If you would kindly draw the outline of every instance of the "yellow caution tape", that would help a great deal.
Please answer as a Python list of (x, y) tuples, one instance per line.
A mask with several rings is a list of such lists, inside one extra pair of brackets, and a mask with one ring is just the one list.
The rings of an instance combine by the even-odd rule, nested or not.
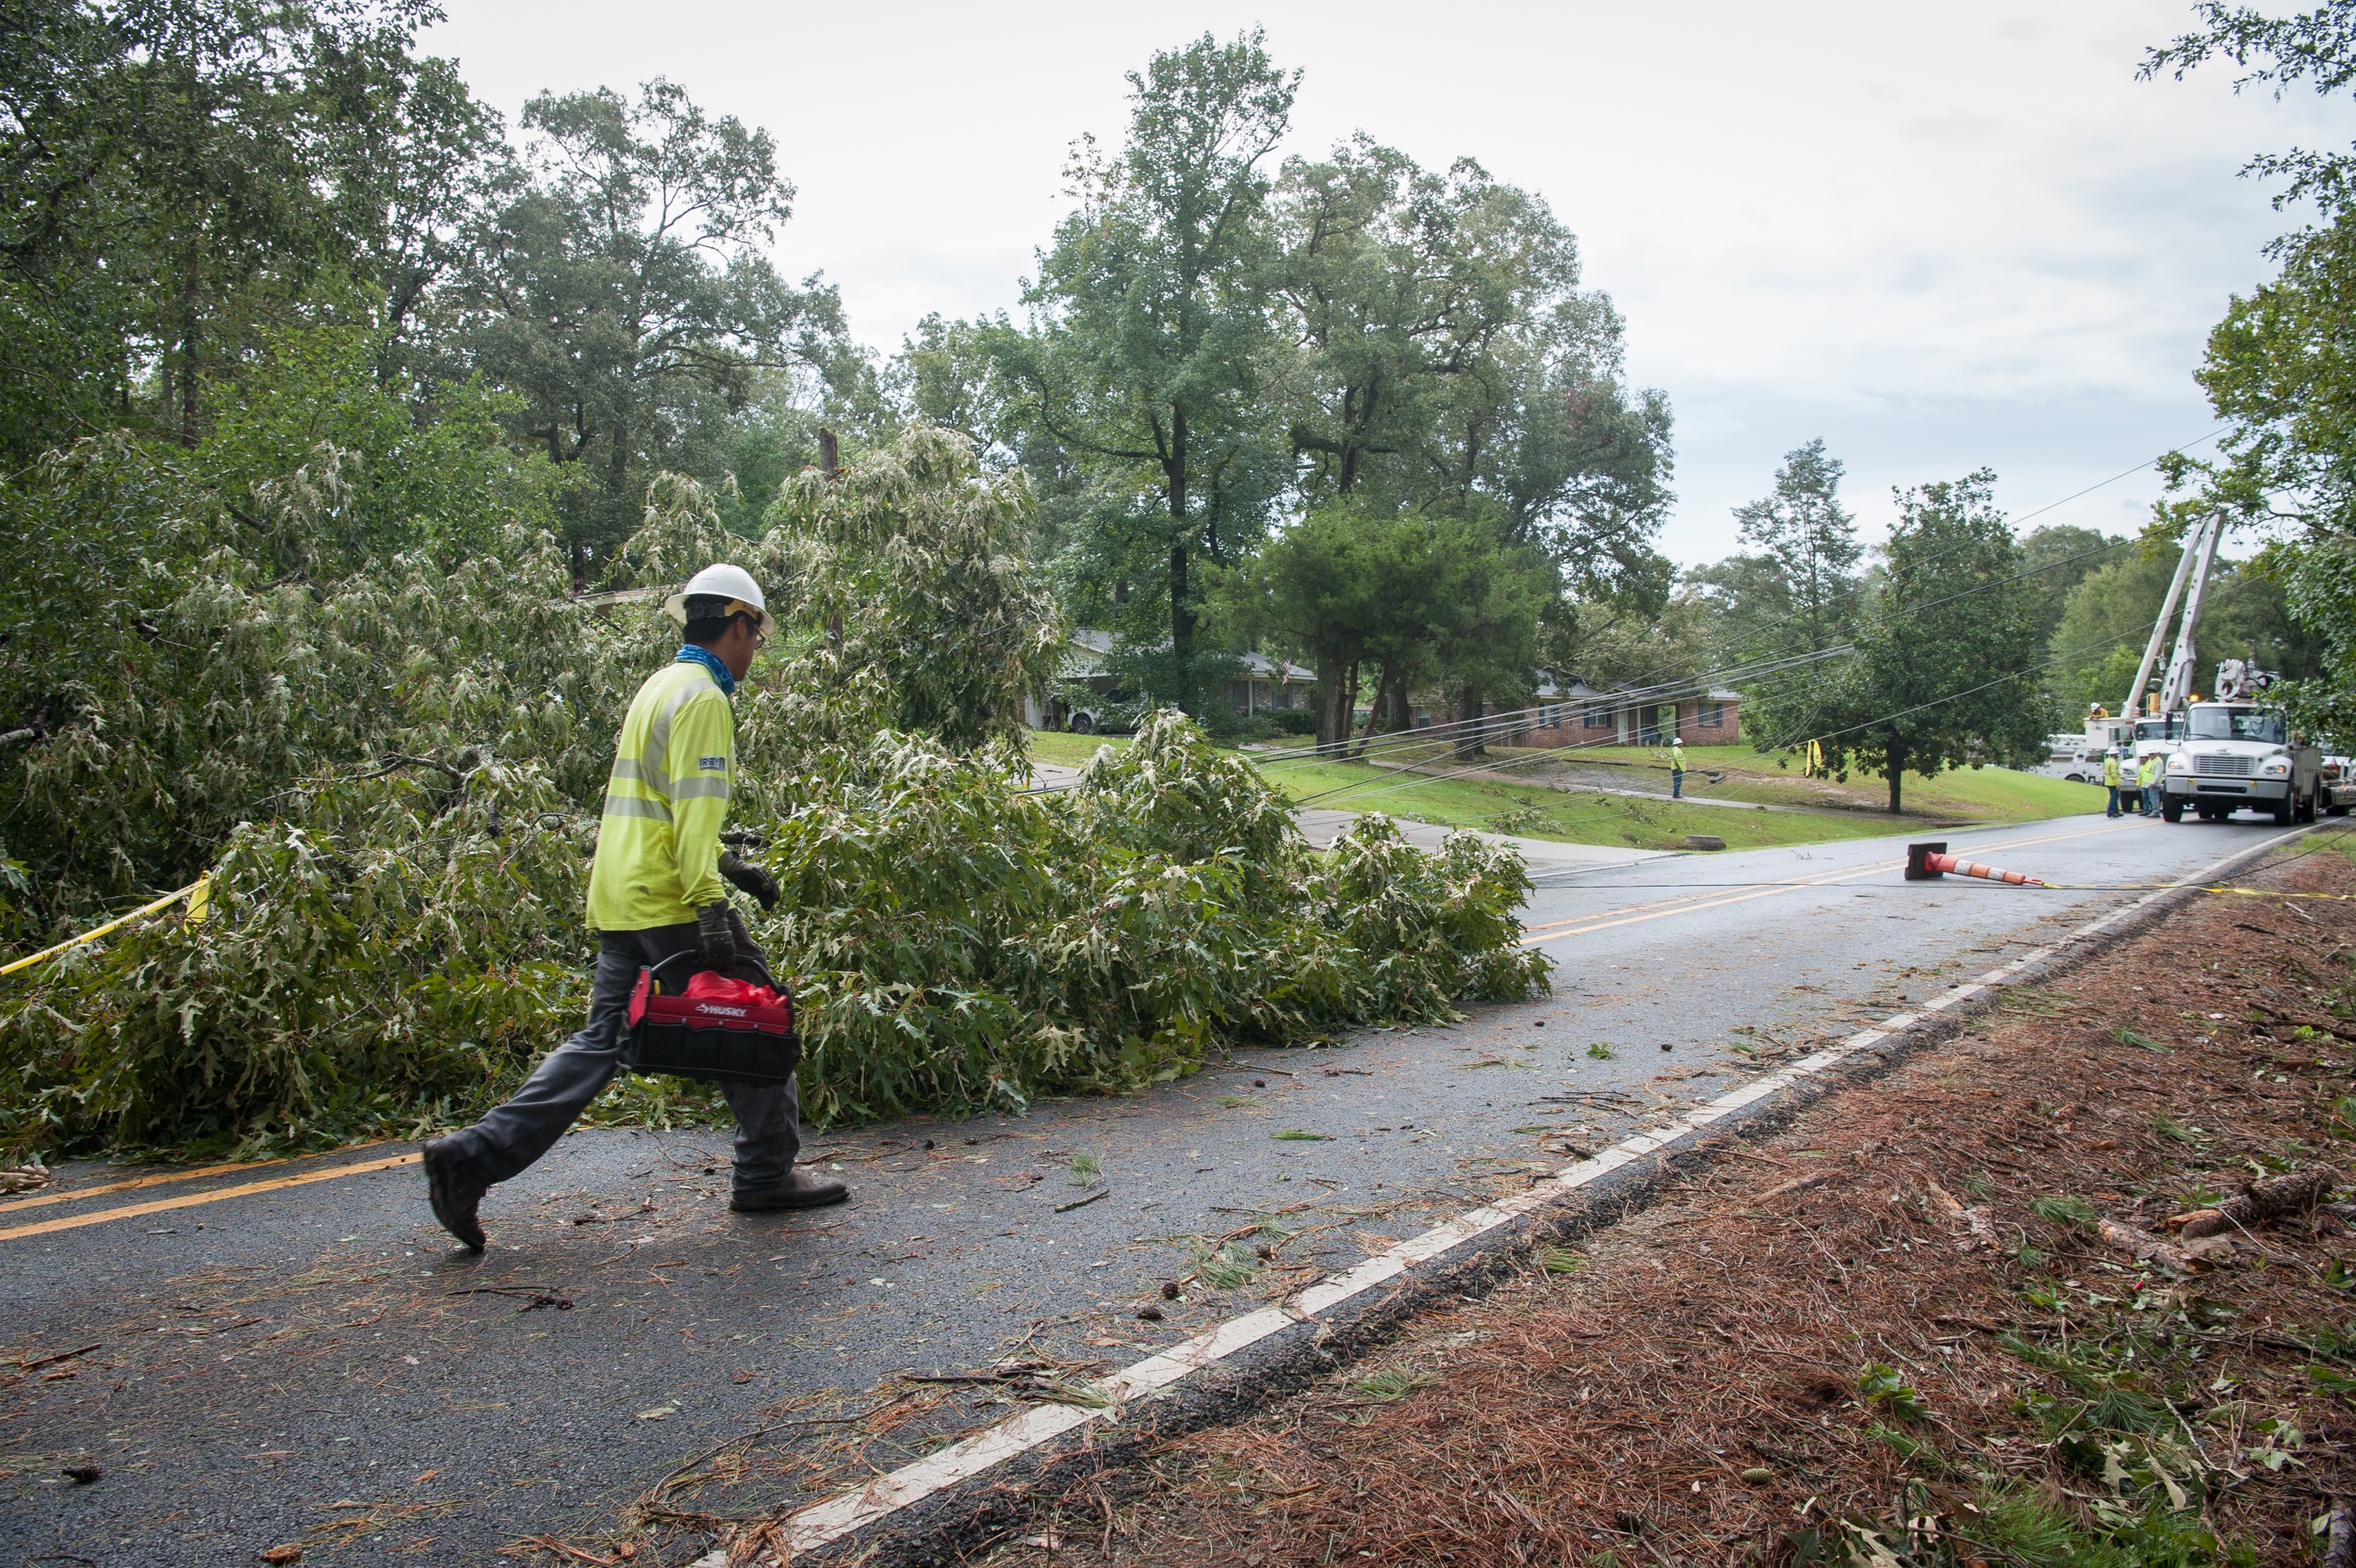
[(166, 908), (184, 898), (190, 902), (186, 921), (189, 923), (200, 923), (206, 918), (209, 903), (209, 874), (190, 885), (160, 898), (116, 920), (35, 954), (0, 967), (1, 977), (33, 966), (72, 949), (110, 934), (127, 924)]
[(2289, 891), (2226, 886), (2198, 887), (2197, 891), (2238, 894), (2243, 896), (2334, 901), (2356, 901), (2356, 895)]
[(2250, 897), (2331, 901), (2356, 901), (2356, 894), (2312, 893), (2221, 885), (2136, 884), (2079, 884), (2043, 883), (2044, 888), (2065, 890), (2179, 890), (2234, 894)]

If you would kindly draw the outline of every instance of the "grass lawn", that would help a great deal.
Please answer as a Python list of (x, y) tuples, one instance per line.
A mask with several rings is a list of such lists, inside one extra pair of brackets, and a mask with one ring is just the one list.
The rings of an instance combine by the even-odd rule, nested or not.
[[(1995, 822), (2032, 820), (2101, 808), (2107, 797), (2102, 788), (1998, 767), (1965, 768), (1928, 776), (1910, 771), (1906, 775), (1901, 801), (1908, 816)], [(1728, 799), (1886, 813), (1887, 784), (1880, 776), (1852, 773), (1847, 780), (1808, 779), (1793, 767), (1777, 768), (1775, 759), (1742, 745), (1687, 747), (1688, 793)], [(1587, 764), (1611, 764), (1628, 773), (1628, 787), (1666, 791), (1669, 783), (1666, 749), (1641, 747), (1605, 747), (1567, 754), (1567, 760)], [(1537, 757), (1538, 752), (1507, 747), (1490, 748), (1498, 760)], [(1714, 771), (1723, 776), (1715, 783), (1705, 776)]]
[[(1955, 822), (1997, 825), (2099, 810), (2105, 798), (2101, 788), (1999, 768), (1954, 770), (1932, 778), (1907, 774), (1902, 817), (1883, 811), (1887, 790), (1878, 776), (1810, 781), (1742, 745), (1687, 747), (1689, 794), (1730, 800), (1817, 808), (1806, 812), (1741, 810), (1474, 778), (1411, 782), (1395, 769), (1330, 760), (1290, 759), (1261, 762), (1266, 777), (1297, 802), (1359, 811), (1384, 811), (1413, 820), (1577, 842), (1677, 849), (1687, 833), (1715, 833), (1735, 849), (1876, 837)], [(1669, 782), (1665, 749), (1606, 746), (1553, 759), (1607, 766), (1612, 781), (1633, 790), (1666, 792)], [(1101, 745), (1126, 746), (1129, 739), (1033, 731), (1029, 739), (1037, 760), (1074, 766), (1085, 764)], [(1491, 747), (1490, 767), (1540, 757), (1536, 751)], [(1433, 745), (1426, 760), (1445, 763), (1445, 746)]]
[(1398, 771), (1354, 763), (1287, 761), (1268, 766), (1265, 776), (1297, 802), (1359, 811), (1383, 811), (1424, 822), (1567, 841), (1650, 848), (1680, 848), (1685, 834), (1707, 833), (1723, 837), (1729, 848), (1748, 848), (1869, 837), (1903, 830), (1908, 819), (1742, 810), (1471, 779), (1407, 783)]
[(1034, 760), (1071, 766), (1081, 766), (1092, 760), (1099, 748), (1105, 745), (1124, 750), (1130, 743), (1130, 736), (1074, 735), (1057, 731), (1034, 729), (1028, 732), (1027, 740)]

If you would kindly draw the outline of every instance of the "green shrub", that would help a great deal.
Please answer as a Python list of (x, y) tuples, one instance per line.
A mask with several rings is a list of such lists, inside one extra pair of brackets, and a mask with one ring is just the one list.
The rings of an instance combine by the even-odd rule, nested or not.
[[(1, 500), (14, 521), (123, 597), (88, 605), (47, 578), (0, 583), (0, 609), (24, 609), (37, 635), (0, 641), (0, 699), (46, 727), (0, 786), (21, 867), (0, 879), (25, 949), (123, 898), (212, 871), (208, 920), (158, 919), (21, 976), (0, 998), (0, 1148), (286, 1147), (407, 1132), (472, 1116), (579, 1022), (592, 946), (581, 908), (614, 734), (632, 690), (677, 645), (654, 599), (582, 609), (552, 538), (510, 525), (495, 553), (331, 551), (351, 485), (335, 453), (254, 500), (257, 537), (249, 541), (169, 453), (91, 448)], [(1011, 714), (1061, 647), (1051, 607), (1011, 553), (1028, 498), (1018, 478), (984, 479), (957, 437), (915, 429), (838, 479), (797, 481), (770, 536), (752, 547), (726, 532), (708, 494), (666, 475), (620, 560), (631, 580), (662, 585), (731, 556), (770, 582), (785, 631), (735, 695), (741, 776), (730, 825), (751, 831), (785, 898), (751, 924), (802, 1004), (804, 1112), (813, 1123), (1025, 1103), (1039, 1094), (1127, 1090), (1190, 1071), (1224, 1045), (1300, 1043), (1372, 1021), (1440, 1020), (1465, 999), (1513, 1000), (1546, 985), (1546, 960), (1520, 945), (1515, 911), (1530, 889), (1520, 860), (1464, 834), (1427, 856), (1373, 816), (1319, 854), (1254, 768), (1173, 711), (1144, 713), (1133, 746), (1101, 754), (1071, 791), (1034, 792)], [(707, 1089), (623, 1082), (592, 1117), (724, 1115)]]

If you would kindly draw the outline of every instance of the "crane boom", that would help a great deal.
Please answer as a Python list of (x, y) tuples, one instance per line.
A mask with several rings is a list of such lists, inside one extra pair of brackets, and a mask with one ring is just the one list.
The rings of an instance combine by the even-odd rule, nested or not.
[(2120, 715), (2131, 720), (2141, 710), (2144, 694), (2198, 551), (2199, 536), (2188, 538), (2151, 632), (2133, 683), (2120, 707)]
[(2188, 556), (2197, 546), (2199, 561), (2194, 564), (2179, 635), (2162, 688), (2161, 714), (2174, 714), (2187, 704), (2194, 678), (2195, 636), (2201, 612), (2221, 527), (2220, 519), (2214, 514), (2204, 519), (2187, 544)]

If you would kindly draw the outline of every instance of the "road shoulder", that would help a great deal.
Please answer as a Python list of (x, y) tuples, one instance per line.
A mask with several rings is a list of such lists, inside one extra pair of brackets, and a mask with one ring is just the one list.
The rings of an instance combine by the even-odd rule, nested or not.
[(1028, 1498), (1064, 1487), (1073, 1465), (1102, 1471), (1140, 1458), (1185, 1432), (1235, 1420), (1387, 1342), (1406, 1319), (1433, 1301), (1479, 1294), (1513, 1273), (1531, 1248), (1575, 1241), (1643, 1207), (1679, 1173), (1705, 1167), (1747, 1136), (1760, 1135), (1838, 1081), (1869, 1075), (1907, 1052), (1950, 1035), (1996, 992), (2080, 962), (2164, 915), (2188, 884), (2211, 881), (2266, 852), (2263, 843), (2079, 928), (2054, 948), (2037, 950), (1693, 1113), (1669, 1127), (1636, 1136), (1533, 1186), (1522, 1199), (1496, 1200), (1268, 1308), (1235, 1320), (1157, 1359), (1105, 1378), (1097, 1409), (1025, 1413), (910, 1465), (773, 1524), (797, 1557), (880, 1544), (893, 1560), (924, 1560), (990, 1539)]
[[(1053, 1481), (1003, 1499), (965, 1542), (1002, 1568), (1035, 1564), (1590, 1561), (1718, 1561), (1740, 1540), (1766, 1560), (1943, 1561), (2019, 1556), (2027, 1533), (2067, 1531), (2075, 1549), (2304, 1561), (2310, 1525), (2356, 1490), (2348, 1430), (2356, 1356), (2346, 1323), (2355, 1250), (2343, 1218), (2311, 1201), (2223, 1226), (2182, 1217), (2258, 1193), (2346, 1183), (2350, 1102), (2349, 902), (2221, 896), (2203, 900), (2065, 974), (2054, 971), (1873, 1080), (1798, 1111), (1781, 1127), (1658, 1182), (1641, 1214), (1523, 1246), (1480, 1299), (1427, 1298), (1358, 1354), (1236, 1421), (1152, 1439), (1066, 1457)], [(2356, 893), (2356, 867), (2324, 852), (2252, 879), (2287, 892)]]

